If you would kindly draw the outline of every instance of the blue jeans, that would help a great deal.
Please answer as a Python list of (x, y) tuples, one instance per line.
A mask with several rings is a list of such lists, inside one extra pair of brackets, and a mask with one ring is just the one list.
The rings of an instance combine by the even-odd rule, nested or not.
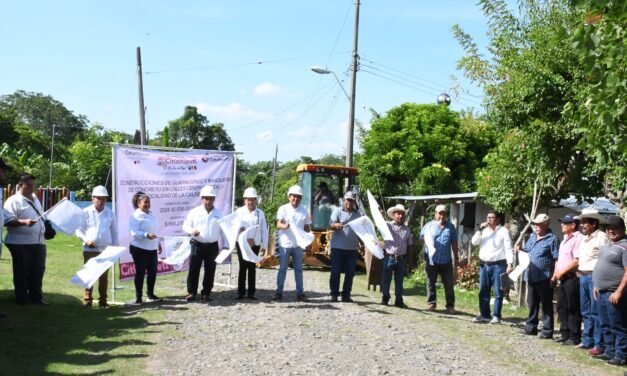
[(288, 248), (279, 247), (279, 251), (280, 265), (277, 277), (277, 287), (276, 294), (282, 294), (290, 257), (291, 255), (292, 259), (294, 272), (296, 287), (296, 294), (299, 295), (303, 294), (304, 290), (303, 285), (303, 271), (302, 266), (304, 249), (298, 247)]
[(495, 298), (492, 316), (501, 318), (501, 312), (503, 299), (503, 295), (501, 289), (500, 275), (506, 272), (507, 264), (506, 260), (502, 260), (497, 263), (489, 265), (481, 261), (480, 272), (479, 299), (479, 305), (481, 316), (487, 318), (491, 317), (490, 310), (491, 289), (493, 286)]
[(329, 281), (331, 294), (333, 296), (339, 296), (339, 289), (341, 273), (345, 273), (343, 288), (341, 293), (343, 297), (350, 297), (352, 288), (353, 280), (355, 273), (358, 254), (358, 250), (349, 250), (334, 248), (331, 249), (331, 260), (332, 268)]
[(390, 299), (390, 289), (392, 274), (394, 274), (395, 294), (396, 299), (402, 299), (403, 293), (403, 285), (405, 262), (403, 259), (396, 259), (387, 255), (386, 255), (383, 261), (383, 272), (381, 286), (382, 295), (384, 299)]
[(585, 347), (595, 347), (602, 350), (604, 349), (602, 341), (602, 331), (597, 309), (597, 303), (593, 297), (593, 285), (592, 274), (585, 275), (581, 274), (580, 277), (580, 304), (583, 323), (582, 342)]
[(611, 359), (616, 358), (622, 361), (626, 360), (627, 344), (627, 299), (624, 295), (617, 305), (610, 303), (609, 298), (613, 291), (605, 290), (597, 293), (597, 308), (602, 328), (604, 345), (606, 346), (604, 354)]

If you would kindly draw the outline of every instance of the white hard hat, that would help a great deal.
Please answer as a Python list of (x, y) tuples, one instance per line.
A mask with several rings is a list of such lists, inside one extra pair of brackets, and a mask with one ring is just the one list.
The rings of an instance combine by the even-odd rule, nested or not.
[(92, 193), (92, 197), (108, 197), (109, 195), (107, 189), (103, 186), (97, 186), (93, 189)]
[(303, 192), (301, 187), (298, 185), (294, 185), (290, 187), (288, 191), (288, 196), (291, 195), (297, 195), (302, 197), (303, 196)]
[(204, 186), (200, 192), (200, 197), (214, 197), (216, 196), (214, 188), (211, 186)]
[(257, 192), (255, 188), (251, 187), (250, 187), (246, 189), (243, 194), (243, 198), (257, 198)]

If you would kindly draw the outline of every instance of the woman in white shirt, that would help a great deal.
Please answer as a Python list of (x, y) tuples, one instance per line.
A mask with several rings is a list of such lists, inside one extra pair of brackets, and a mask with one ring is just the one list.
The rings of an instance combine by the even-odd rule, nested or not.
[(137, 192), (133, 198), (133, 205), (136, 210), (129, 219), (129, 228), (131, 237), (130, 250), (135, 266), (135, 276), (134, 280), (136, 295), (136, 304), (141, 304), (142, 302), (144, 276), (147, 272), (147, 302), (159, 301), (163, 300), (154, 294), (154, 288), (156, 279), (158, 260), (157, 252), (159, 245), (159, 240), (156, 234), (158, 227), (156, 218), (150, 211), (150, 199), (144, 192)]

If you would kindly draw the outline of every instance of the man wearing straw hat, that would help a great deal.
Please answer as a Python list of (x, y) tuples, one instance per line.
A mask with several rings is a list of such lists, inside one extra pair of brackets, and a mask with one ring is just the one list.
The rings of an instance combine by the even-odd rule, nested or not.
[(574, 217), (581, 222), (581, 230), (584, 236), (580, 243), (579, 254), (578, 272), (580, 284), (580, 308), (583, 321), (582, 342), (575, 347), (588, 350), (588, 354), (592, 356), (598, 356), (604, 353), (605, 347), (603, 343), (601, 324), (599, 318), (597, 308), (597, 303), (593, 295), (593, 271), (598, 259), (599, 248), (605, 244), (609, 244), (609, 240), (604, 232), (599, 229), (600, 224), (604, 223), (605, 219), (595, 208), (584, 208), (581, 215)]
[[(96, 257), (108, 246), (113, 245), (117, 245), (118, 236), (115, 215), (112, 210), (106, 207), (107, 196), (109, 197), (107, 189), (103, 186), (96, 186), (92, 192), (92, 204), (83, 210), (84, 216), (84, 220), (79, 228), (75, 231), (75, 235), (83, 241), (83, 258), (85, 263), (92, 258)], [(99, 302), (99, 308), (106, 308), (109, 306), (107, 302), (108, 276), (108, 269), (99, 278), (98, 284)], [(87, 307), (92, 306), (93, 298), (92, 294), (93, 287), (84, 289), (83, 305)]]
[(557, 239), (549, 228), (550, 219), (548, 215), (542, 213), (533, 218), (532, 224), (533, 232), (522, 249), (517, 245), (514, 250), (527, 252), (529, 256), (529, 264), (524, 276), (527, 286), (527, 300), (529, 312), (523, 333), (529, 335), (537, 335), (540, 309), (541, 307), (543, 314), (542, 319), (543, 323), (542, 332), (537, 336), (541, 339), (549, 339), (553, 337), (554, 322), (553, 301), (552, 303), (553, 291), (551, 284), (551, 278), (553, 274), (555, 262), (558, 258), (559, 254)]
[(392, 241), (385, 241), (384, 246), (385, 256), (383, 262), (383, 273), (381, 285), (382, 298), (381, 305), (388, 305), (390, 298), (390, 288), (392, 277), (394, 273), (395, 291), (395, 299), (394, 306), (401, 308), (407, 308), (407, 306), (403, 301), (403, 283), (405, 271), (405, 266), (408, 262), (411, 265), (413, 258), (413, 239), (410, 229), (404, 223), (406, 211), (402, 204), (398, 204), (388, 209), (386, 214), (392, 219), (387, 224), (393, 237)]

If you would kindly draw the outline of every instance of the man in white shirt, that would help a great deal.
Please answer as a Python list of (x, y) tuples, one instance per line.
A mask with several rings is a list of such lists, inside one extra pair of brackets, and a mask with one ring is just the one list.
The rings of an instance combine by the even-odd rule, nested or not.
[[(247, 241), (256, 255), (268, 247), (268, 228), (264, 212), (257, 207), (257, 192), (255, 188), (250, 187), (245, 190), (243, 195), (245, 205), (239, 208), (236, 212), (241, 225), (240, 231), (244, 231), (250, 227), (259, 226), (250, 231), (248, 235)], [(243, 259), (241, 250), (239, 244), (236, 245), (239, 263), (238, 284), (237, 300), (241, 300), (246, 294), (246, 277), (248, 277), (248, 293), (247, 297), (252, 300), (256, 300), (255, 294), (256, 290), (256, 264)]]
[[(117, 245), (118, 237), (115, 216), (111, 209), (106, 207), (107, 196), (109, 197), (107, 189), (103, 186), (96, 186), (92, 192), (92, 205), (83, 209), (84, 219), (81, 226), (75, 231), (75, 235), (83, 241), (83, 258), (85, 263), (92, 258), (97, 256), (108, 246)], [(99, 307), (103, 308), (107, 308), (108, 270), (99, 277), (98, 285), (99, 299)], [(83, 306), (92, 306), (93, 298), (92, 293), (94, 287), (84, 289)]]
[(201, 293), (201, 299), (204, 301), (211, 301), (210, 295), (213, 287), (216, 268), (215, 260), (219, 252), (219, 239), (224, 245), (228, 244), (223, 235), (217, 220), (222, 219), (222, 214), (214, 205), (216, 195), (213, 186), (206, 186), (200, 191), (201, 204), (190, 211), (183, 223), (182, 230), (192, 237), (191, 244), (190, 264), (187, 281), (187, 293), (186, 300), (189, 302), (195, 301), (196, 297), (199, 281), (201, 267), (204, 263), (204, 274)]
[[(501, 313), (503, 298), (503, 293), (501, 289), (501, 282), (500, 278), (503, 273), (510, 273), (513, 269), (513, 251), (511, 239), (509, 232), (506, 228), (500, 225), (500, 219), (497, 213), (493, 211), (489, 211), (486, 218), (486, 222), (482, 223), (479, 229), (473, 236), (471, 240), (472, 245), (480, 245), (480, 284), (479, 299), (480, 315), (475, 318), (472, 322), (479, 323), (489, 322), (491, 324), (499, 324), (501, 319)], [(495, 297), (493, 311), (490, 315), (490, 311), (491, 289), (493, 289)]]
[(300, 205), (303, 194), (302, 188), (296, 184), (288, 189), (288, 197), (289, 203), (280, 207), (277, 212), (276, 222), (279, 238), (279, 250), (280, 266), (277, 277), (277, 289), (273, 301), (281, 301), (283, 298), (283, 289), (290, 257), (292, 258), (296, 287), (297, 300), (304, 302), (310, 301), (304, 294), (302, 265), (304, 250), (298, 246), (296, 237), (291, 229), (292, 226), (306, 232), (310, 232), (311, 219), (306, 209)]
[(49, 305), (43, 299), (42, 284), (45, 270), (46, 254), (46, 244), (44, 236), (45, 227), (42, 215), (44, 211), (37, 197), (34, 193), (35, 187), (35, 179), (33, 175), (24, 173), (19, 176), (18, 190), (14, 195), (8, 198), (4, 204), (5, 225), (7, 226), (7, 235), (5, 239), (5, 243), (12, 255), (13, 278), (17, 303), (25, 306), (29, 301), (34, 304)]
[[(3, 194), (3, 188), (4, 187), (0, 186), (0, 257), (2, 253), (2, 245), (3, 241), (2, 237), (3, 233), (4, 221)], [(0, 158), (0, 183), (5, 183), (5, 177), (6, 171), (10, 171), (13, 169), (8, 165), (7, 165), (3, 158)], [(7, 318), (6, 314), (0, 313), (0, 318)]]

